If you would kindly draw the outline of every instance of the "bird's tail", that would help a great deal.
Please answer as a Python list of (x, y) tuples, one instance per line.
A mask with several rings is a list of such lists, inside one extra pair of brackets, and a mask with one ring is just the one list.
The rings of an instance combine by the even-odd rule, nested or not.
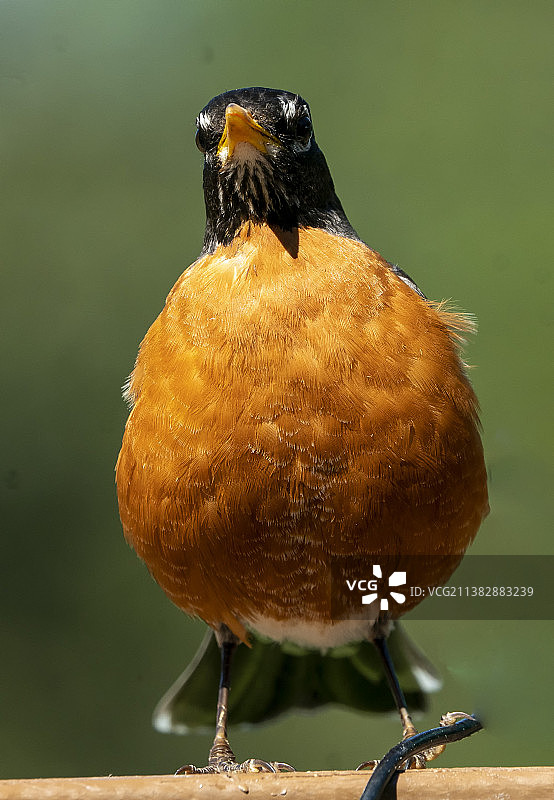
[[(280, 644), (252, 635), (252, 648), (238, 646), (234, 655), (232, 669), (232, 686), (229, 702), (229, 719), (233, 726), (247, 726), (267, 721), (294, 709), (314, 709), (330, 704), (371, 712), (389, 712), (395, 708), (375, 647), (367, 641), (332, 649), (323, 654), (287, 643)], [(213, 728), (220, 672), (220, 652), (213, 633), (209, 630), (191, 663), (159, 702), (154, 712), (153, 721), (156, 730), (174, 733), (211, 732)], [(442, 682), (433, 666), (397, 623), (388, 640), (389, 647), (410, 711), (426, 708), (426, 694), (439, 689)]]

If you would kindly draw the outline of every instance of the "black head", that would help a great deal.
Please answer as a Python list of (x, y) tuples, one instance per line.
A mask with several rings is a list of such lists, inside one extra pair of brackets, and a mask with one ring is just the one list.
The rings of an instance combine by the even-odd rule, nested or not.
[(308, 104), (298, 95), (284, 91), (254, 87), (231, 91), (218, 95), (206, 105), (197, 118), (196, 142), (204, 157), (204, 189), (207, 221), (203, 252), (211, 252), (217, 245), (230, 243), (244, 222), (251, 221), (289, 230), (299, 227), (320, 227), (347, 237), (357, 238), (346, 217), (334, 190), (333, 182), (323, 154), (316, 143)]

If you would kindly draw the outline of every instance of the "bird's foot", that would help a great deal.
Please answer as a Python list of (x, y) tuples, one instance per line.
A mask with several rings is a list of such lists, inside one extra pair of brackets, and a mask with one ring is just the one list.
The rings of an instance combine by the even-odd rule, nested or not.
[(251, 758), (239, 763), (230, 747), (227, 741), (215, 743), (210, 752), (207, 767), (197, 767), (193, 765), (184, 765), (176, 771), (175, 775), (190, 774), (208, 774), (242, 772), (252, 773), (265, 772), (274, 773), (284, 771), (295, 771), (294, 767), (284, 762), (269, 762), (261, 759)]
[[(447, 744), (441, 744), (432, 747), (419, 754), (414, 756), (407, 760), (405, 767), (407, 769), (424, 769), (429, 761), (433, 761), (443, 753)], [(451, 725), (460, 720), (469, 718), (471, 715), (461, 712), (448, 712), (441, 716), (439, 727), (445, 727)], [(412, 724), (413, 731), (404, 730), (403, 741), (410, 738), (418, 732), (414, 729)]]
[(274, 773), (286, 771), (291, 772), (295, 771), (295, 768), (284, 762), (269, 762), (261, 759), (251, 758), (239, 763), (231, 760), (210, 764), (204, 767), (197, 767), (193, 765), (185, 765), (179, 768), (174, 775), (227, 773), (238, 772), (246, 772), (254, 773), (263, 772)]
[[(432, 747), (406, 760), (403, 769), (425, 769), (427, 762), (435, 759), (442, 754), (446, 747), (446, 744), (441, 744)], [(448, 712), (441, 717), (439, 725), (441, 727), (449, 726), (460, 720), (471, 718), (471, 715), (461, 712)], [(409, 739), (417, 734), (417, 731), (410, 720), (407, 720), (404, 726), (402, 741)], [(361, 763), (355, 770), (374, 769), (379, 764), (379, 760), (370, 760)]]
[[(405, 762), (405, 769), (425, 769), (427, 760), (438, 757), (439, 753), (427, 759), (427, 753), (432, 752), (430, 750), (411, 757)], [(403, 732), (402, 741), (406, 741), (419, 733), (413, 724), (409, 714), (403, 720)]]

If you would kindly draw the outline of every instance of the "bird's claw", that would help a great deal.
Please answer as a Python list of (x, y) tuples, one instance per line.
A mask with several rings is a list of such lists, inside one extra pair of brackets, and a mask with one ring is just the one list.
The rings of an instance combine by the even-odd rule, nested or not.
[(367, 769), (369, 769), (374, 770), (375, 768), (379, 762), (380, 761), (375, 759), (373, 760), (364, 761), (356, 767), (356, 771), (361, 771)]
[[(424, 769), (426, 764), (426, 759), (421, 757), (421, 754), (408, 759), (404, 768), (405, 769)], [(363, 762), (356, 767), (356, 771), (369, 770), (374, 770), (379, 763), (379, 760), (370, 760)]]
[[(430, 748), (418, 754), (407, 759), (402, 766), (402, 770), (413, 769), (424, 769), (428, 761), (432, 761), (442, 754), (446, 747), (446, 744), (441, 744)], [(456, 712), (448, 712), (441, 716), (439, 727), (446, 727), (451, 725), (460, 720), (471, 718), (471, 715), (464, 712), (454, 711)], [(379, 760), (367, 760), (356, 767), (356, 771), (367, 769), (374, 769), (379, 764)], [(408, 740), (413, 736), (417, 734), (417, 730), (411, 725), (405, 727), (402, 741)]]
[[(404, 765), (404, 769), (425, 769), (427, 762), (434, 760), (442, 754), (446, 748), (446, 744), (439, 744), (424, 751), (408, 759)], [(462, 719), (467, 719), (472, 716), (464, 712), (454, 711), (456, 712), (448, 712), (441, 716), (439, 727), (447, 727)], [(409, 736), (404, 738), (410, 738)]]
[(472, 719), (472, 715), (466, 713), (464, 712), (456, 711), (454, 712), (448, 712), (441, 716), (440, 725), (441, 727), (445, 727), (451, 725), (460, 720), (465, 719)]
[(241, 763), (236, 762), (230, 759), (221, 759), (204, 767), (197, 767), (190, 764), (180, 767), (175, 773), (175, 775), (201, 774), (210, 774), (239, 772), (254, 773), (262, 772), (267, 773), (275, 773), (283, 771), (295, 771), (295, 768), (284, 762), (269, 762), (261, 759), (251, 758)]
[(259, 759), (252, 758), (243, 762), (239, 766), (239, 770), (249, 772), (273, 772), (273, 773), (285, 771), (286, 772), (293, 772), (297, 770), (286, 762), (269, 762)]

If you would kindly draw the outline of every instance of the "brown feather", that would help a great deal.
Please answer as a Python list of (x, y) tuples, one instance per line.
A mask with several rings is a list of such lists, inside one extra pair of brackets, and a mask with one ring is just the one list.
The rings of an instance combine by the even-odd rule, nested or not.
[[(291, 256), (271, 227), (247, 224), (231, 244), (199, 259), (176, 281), (164, 308), (144, 338), (126, 394), (133, 403), (117, 465), (118, 497), (125, 535), (175, 604), (215, 626), (223, 621), (244, 640), (244, 622), (260, 614), (282, 620), (289, 616), (331, 624), (327, 598), (330, 562), (337, 555), (357, 556), (362, 573), (376, 552), (409, 555), (455, 554), (451, 569), (472, 540), (487, 509), (486, 475), (478, 426), (477, 403), (460, 358), (460, 336), (471, 328), (468, 319), (427, 301), (401, 280), (381, 257), (360, 241), (335, 237), (319, 229), (299, 229), (298, 257)], [(435, 574), (431, 558), (420, 579), (422, 583), (449, 577)]]

